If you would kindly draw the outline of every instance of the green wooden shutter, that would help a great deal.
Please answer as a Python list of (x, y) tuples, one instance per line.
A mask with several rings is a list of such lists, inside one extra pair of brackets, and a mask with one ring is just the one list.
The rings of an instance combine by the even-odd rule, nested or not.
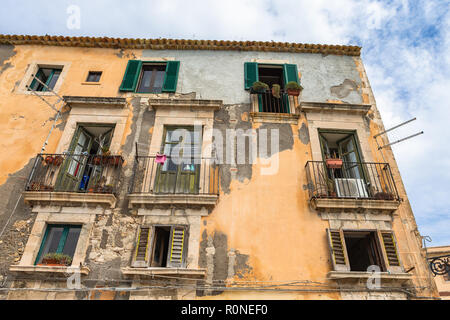
[(168, 267), (182, 267), (184, 263), (184, 247), (186, 240), (186, 231), (185, 227), (174, 226), (171, 230), (172, 233), (169, 245), (167, 264)]
[(135, 91), (142, 66), (142, 61), (138, 60), (129, 60), (127, 66), (122, 83), (120, 87), (120, 91), (129, 91), (133, 92)]
[(245, 62), (244, 65), (244, 77), (245, 89), (247, 90), (251, 88), (254, 82), (258, 81), (259, 77), (258, 70), (258, 63), (252, 62)]
[(180, 61), (170, 61), (168, 62), (167, 62), (162, 91), (165, 92), (176, 92), (176, 91)]
[(146, 267), (149, 265), (150, 257), (150, 252), (152, 229), (151, 227), (140, 227), (137, 234), (136, 243), (136, 248), (133, 256), (132, 267)]
[(350, 271), (350, 267), (349, 262), (347, 255), (344, 236), (342, 230), (336, 229), (327, 229), (328, 240), (329, 242), (332, 261), (333, 266), (335, 271)]
[(399, 257), (398, 259), (398, 254), (394, 238), (393, 233), (388, 231), (382, 231), (381, 233), (383, 241), (385, 251), (389, 266), (400, 266)]
[(284, 64), (283, 67), (284, 85), (286, 86), (287, 83), (293, 81), (297, 82), (299, 84), (298, 72), (297, 65), (295, 64)]

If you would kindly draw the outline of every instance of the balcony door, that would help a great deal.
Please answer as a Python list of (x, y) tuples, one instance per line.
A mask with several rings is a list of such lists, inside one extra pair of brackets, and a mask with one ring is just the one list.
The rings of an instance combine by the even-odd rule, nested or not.
[(100, 184), (106, 182), (106, 177), (102, 179), (103, 167), (101, 162), (95, 160), (96, 155), (101, 156), (105, 148), (109, 148), (114, 128), (109, 125), (79, 125), (74, 135), (60, 173), (58, 179), (55, 190), (69, 192), (86, 192), (96, 187)]
[(194, 194), (198, 193), (199, 188), (201, 153), (201, 147), (202, 141), (201, 132), (194, 131), (194, 127), (166, 127), (164, 130), (164, 135), (161, 152), (168, 157), (164, 163), (158, 163), (157, 171), (155, 180), (154, 189), (154, 193), (167, 193)]
[[(321, 174), (321, 184), (327, 188), (329, 194), (335, 194), (339, 197), (367, 197), (368, 195), (370, 181), (366, 179), (367, 175), (359, 150), (356, 133), (351, 131), (343, 131), (319, 130), (319, 135), (324, 165), (323, 174)], [(341, 168), (329, 168), (325, 163), (325, 159), (336, 158), (342, 159), (343, 163)]]

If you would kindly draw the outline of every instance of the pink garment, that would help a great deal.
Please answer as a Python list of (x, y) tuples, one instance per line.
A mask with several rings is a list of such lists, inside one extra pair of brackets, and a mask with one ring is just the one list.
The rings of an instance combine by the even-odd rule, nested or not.
[(155, 162), (158, 163), (164, 164), (167, 158), (167, 156), (163, 154), (156, 154), (156, 157)]

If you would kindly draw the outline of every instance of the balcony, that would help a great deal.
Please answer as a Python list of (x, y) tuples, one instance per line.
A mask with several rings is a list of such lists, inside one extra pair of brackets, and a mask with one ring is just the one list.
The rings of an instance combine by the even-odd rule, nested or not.
[(105, 205), (111, 208), (115, 207), (117, 187), (123, 162), (123, 158), (117, 155), (107, 156), (83, 154), (38, 154), (36, 158), (25, 188), (24, 197), (25, 202), (34, 205), (75, 205)]
[(254, 121), (259, 122), (265, 122), (292, 123), (297, 124), (299, 115), (295, 114), (295, 97), (288, 95), (284, 90), (280, 90), (280, 97), (278, 98), (273, 95), (271, 90), (267, 90), (263, 92), (258, 92), (251, 90), (251, 95), (253, 107), (253, 111), (251, 115)]
[(310, 202), (314, 209), (321, 211), (327, 211), (335, 209), (360, 211), (365, 209), (382, 211), (391, 213), (397, 209), (400, 203), (400, 198), (388, 163), (348, 162), (343, 162), (341, 168), (329, 168), (325, 162), (321, 161), (307, 161), (305, 168), (307, 176)]
[(214, 206), (217, 201), (219, 193), (219, 167), (212, 158), (177, 158), (167, 157), (163, 163), (155, 156), (138, 156), (136, 158), (132, 181), (128, 196), (130, 208), (140, 208), (157, 205), (182, 205), (195, 207), (199, 206), (201, 207)]

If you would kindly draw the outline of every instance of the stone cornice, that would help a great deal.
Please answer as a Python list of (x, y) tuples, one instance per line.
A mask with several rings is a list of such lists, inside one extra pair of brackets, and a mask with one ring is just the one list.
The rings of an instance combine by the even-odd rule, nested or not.
[(126, 98), (110, 97), (98, 97), (76, 96), (63, 96), (64, 100), (69, 106), (88, 107), (121, 107), (121, 108), (126, 106)]
[(202, 109), (219, 110), (223, 103), (222, 100), (212, 100), (190, 99), (157, 99), (149, 98), (148, 101), (149, 107), (153, 108), (164, 107), (182, 107), (191, 108)]
[(301, 111), (308, 112), (344, 112), (362, 114), (366, 114), (370, 110), (371, 106), (370, 104), (357, 104), (341, 103), (319, 102), (300, 102)]

